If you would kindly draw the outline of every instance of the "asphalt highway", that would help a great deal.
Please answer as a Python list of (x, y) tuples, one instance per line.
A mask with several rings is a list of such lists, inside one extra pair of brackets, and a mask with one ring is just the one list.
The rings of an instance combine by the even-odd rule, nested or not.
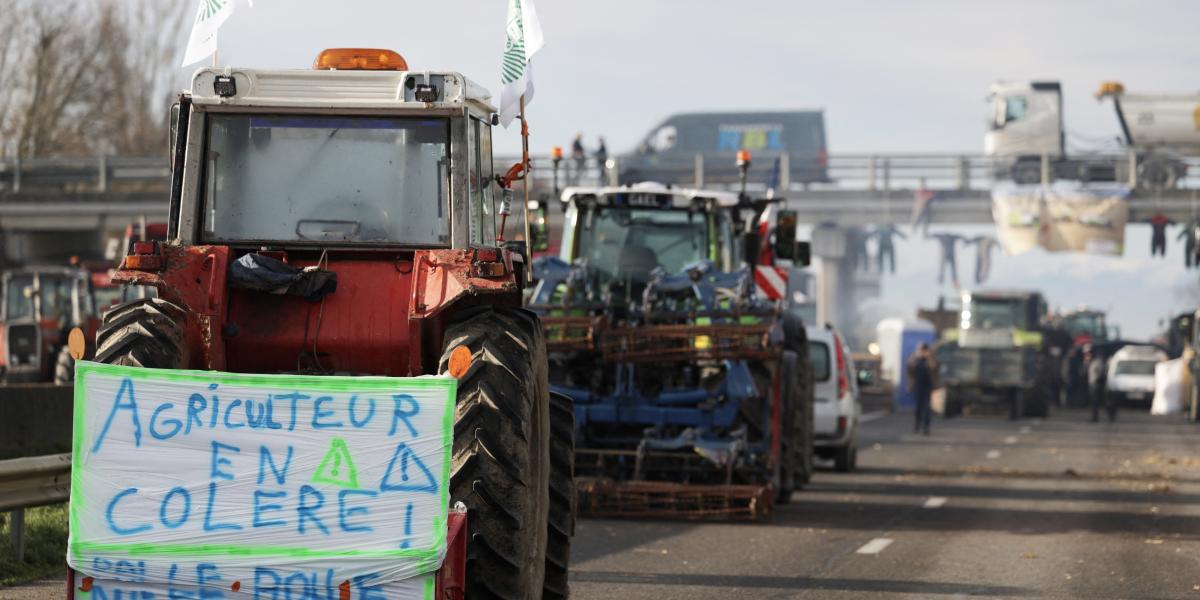
[(1045, 420), (1008, 421), (998, 416), (936, 420), (930, 437), (911, 434), (911, 414), (889, 415), (862, 425), (858, 472), (846, 474), (823, 470), (787, 505), (777, 507), (771, 520), (761, 524), (581, 519), (573, 548), (572, 597), (578, 600), (621, 599), (854, 598), (1111, 598), (1134, 599), (1200, 598), (1200, 429), (1175, 417), (1157, 417), (1125, 411), (1115, 424), (1092, 424), (1081, 412), (1060, 412)]

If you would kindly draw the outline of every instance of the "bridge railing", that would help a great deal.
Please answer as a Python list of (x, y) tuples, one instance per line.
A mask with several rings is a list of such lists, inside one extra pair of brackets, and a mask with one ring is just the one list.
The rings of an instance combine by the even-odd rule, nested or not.
[[(823, 168), (810, 164), (788, 166), (786, 157), (781, 158), (782, 168), (776, 169), (773, 158), (764, 157), (753, 162), (746, 180), (750, 189), (762, 189), (773, 179), (780, 187), (793, 190), (852, 190), (881, 191), (918, 189), (967, 191), (989, 189), (998, 181), (1011, 180), (1007, 162), (978, 154), (950, 153), (847, 153), (830, 155)], [(164, 157), (102, 156), (67, 158), (0, 159), (0, 193), (37, 192), (107, 193), (113, 191), (160, 191), (166, 189), (170, 169)], [(731, 164), (713, 164), (701, 155), (658, 161), (655, 167), (657, 174), (668, 183), (698, 187), (732, 187), (738, 185), (737, 169)], [(581, 163), (569, 158), (560, 160), (557, 165), (558, 186), (615, 183), (622, 170), (621, 157), (613, 157), (602, 165), (591, 156)], [(1118, 181), (1136, 186), (1138, 174), (1130, 155), (1096, 155), (1087, 159), (1115, 165)], [(532, 180), (535, 187), (544, 192), (553, 188), (556, 164), (549, 156), (534, 156)], [(1200, 188), (1200, 157), (1173, 158), (1186, 167), (1189, 175), (1176, 186), (1188, 189)], [(520, 160), (513, 156), (496, 156), (496, 170)], [(1053, 180), (1053, 171), (1043, 158), (1042, 176), (1047, 183)], [(824, 171), (814, 175), (815, 168)]]
[(17, 561), (23, 560), (24, 509), (62, 502), (68, 500), (70, 487), (71, 453), (61, 454), (13, 459), (0, 461), (0, 511), (9, 511), (9, 538)]

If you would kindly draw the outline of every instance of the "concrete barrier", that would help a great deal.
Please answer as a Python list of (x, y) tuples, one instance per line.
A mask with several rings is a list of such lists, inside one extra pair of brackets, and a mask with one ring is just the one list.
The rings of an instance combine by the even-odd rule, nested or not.
[(14, 458), (62, 453), (71, 451), (73, 387), (49, 384), (14, 384), (0, 386), (0, 460)]

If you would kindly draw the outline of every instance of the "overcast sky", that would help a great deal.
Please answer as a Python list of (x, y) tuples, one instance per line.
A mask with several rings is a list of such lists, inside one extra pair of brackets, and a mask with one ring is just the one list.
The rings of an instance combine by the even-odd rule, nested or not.
[[(1091, 96), (1103, 80), (1120, 80), (1130, 91), (1185, 92), (1200, 90), (1200, 46), (1196, 42), (1200, 2), (1032, 1), (979, 2), (962, 0), (928, 2), (637, 0), (535, 0), (547, 46), (534, 58), (537, 94), (529, 109), (533, 151), (543, 153), (583, 132), (589, 145), (604, 134), (613, 153), (630, 149), (658, 122), (671, 113), (688, 110), (825, 109), (829, 153), (880, 151), (981, 152), (987, 107), (984, 100), (990, 82), (1000, 79), (1049, 79), (1063, 82), (1067, 125), (1078, 146), (1096, 145), (1119, 135), (1111, 103), (1099, 103)], [(457, 69), (498, 94), (506, 0), (445, 0), (417, 2), (398, 0), (258, 0), (252, 9), (243, 4), (221, 31), (220, 50), (223, 64), (275, 68), (308, 67), (321, 48), (344, 46), (387, 47), (401, 52), (413, 69)], [(995, 284), (1043, 287), (1054, 305), (1092, 304), (1111, 308), (1127, 334), (1149, 336), (1160, 318), (1188, 304), (1177, 291), (1197, 280), (1182, 269), (1182, 260), (1149, 261), (1146, 226), (1130, 226), (1130, 248), (1123, 259), (1033, 253), (997, 259)], [(932, 304), (938, 292), (933, 274), (915, 266), (936, 266), (935, 247), (917, 241), (898, 248), (910, 268), (885, 282), (886, 301), (907, 317), (917, 303)], [(497, 136), (498, 152), (513, 152), (520, 144), (512, 131)]]

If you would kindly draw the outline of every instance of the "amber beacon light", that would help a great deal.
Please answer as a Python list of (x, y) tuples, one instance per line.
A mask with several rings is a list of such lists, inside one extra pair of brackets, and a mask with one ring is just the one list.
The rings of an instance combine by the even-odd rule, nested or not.
[(385, 70), (404, 71), (408, 69), (408, 65), (403, 57), (395, 51), (383, 49), (351, 48), (333, 48), (323, 50), (314, 61), (313, 68), (317, 70)]

